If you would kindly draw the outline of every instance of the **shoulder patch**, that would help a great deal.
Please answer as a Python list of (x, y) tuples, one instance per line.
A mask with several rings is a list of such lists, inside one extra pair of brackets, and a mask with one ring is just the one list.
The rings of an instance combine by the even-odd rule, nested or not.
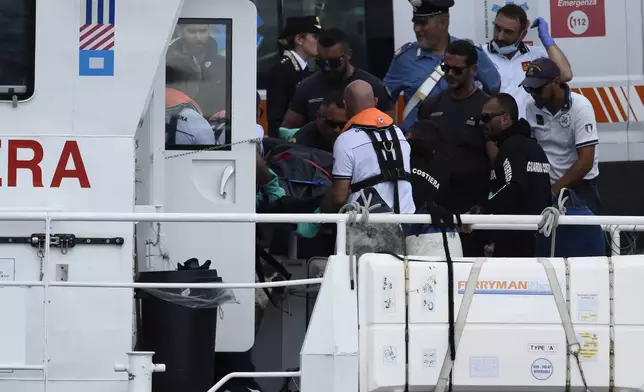
[(413, 43), (409, 42), (408, 42), (395, 51), (394, 56), (394, 58), (397, 58), (404, 53), (410, 49), (413, 45)]

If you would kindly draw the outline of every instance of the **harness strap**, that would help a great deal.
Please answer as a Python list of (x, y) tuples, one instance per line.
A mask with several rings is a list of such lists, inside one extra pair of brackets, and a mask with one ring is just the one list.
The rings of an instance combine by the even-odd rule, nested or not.
[[(453, 366), (457, 349), (459, 345), (473, 299), (477, 282), (483, 265), (488, 260), (485, 258), (477, 258), (471, 269), (462, 299), (461, 305), (453, 328), (452, 343), (447, 351), (439, 376), (434, 392), (445, 392), (450, 381), (450, 376)], [(452, 301), (449, 308), (453, 309), (454, 305)], [(447, 244), (444, 244), (446, 251), (448, 250)], [(453, 288), (449, 288), (450, 292), (453, 293)], [(453, 350), (450, 348), (453, 344)]]
[[(385, 128), (371, 127), (360, 126), (360, 129), (364, 131), (370, 139), (378, 160), (381, 174), (351, 184), (352, 192), (357, 192), (380, 183), (393, 182), (394, 188), (394, 204), (393, 209), (396, 214), (400, 214), (399, 186), (398, 181), (409, 181), (410, 174), (405, 171), (401, 145), (394, 126), (391, 125)], [(388, 132), (390, 136), (390, 141), (387, 137)], [(376, 137), (377, 133), (381, 138)]]
[[(538, 258), (538, 260), (543, 266), (549, 282), (550, 287), (562, 324), (565, 334), (568, 346), (567, 348), (568, 354), (574, 356), (579, 370), (582, 381), (587, 392), (589, 391), (587, 383), (580, 359), (579, 354), (581, 347), (578, 341), (570, 315), (569, 310), (564, 297), (554, 268), (549, 260), (545, 258)], [(567, 265), (566, 276), (568, 280), (568, 267)]]
[(171, 145), (175, 145), (176, 143), (176, 137), (178, 122), (178, 114), (175, 113), (170, 116), (170, 121), (166, 126), (166, 144)]

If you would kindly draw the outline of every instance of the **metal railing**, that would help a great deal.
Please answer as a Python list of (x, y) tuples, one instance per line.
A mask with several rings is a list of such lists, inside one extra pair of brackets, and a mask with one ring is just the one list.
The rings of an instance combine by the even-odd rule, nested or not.
[[(336, 255), (346, 255), (346, 242), (347, 224), (363, 219), (361, 214), (352, 217), (348, 214), (271, 214), (241, 213), (84, 213), (53, 212), (0, 212), (0, 221), (45, 221), (45, 236), (43, 268), (44, 273), (42, 281), (8, 281), (0, 282), (0, 287), (44, 287), (43, 321), (44, 325), (44, 349), (42, 365), (0, 365), (0, 370), (42, 370), (44, 374), (44, 391), (48, 391), (48, 313), (49, 291), (50, 287), (119, 288), (227, 288), (248, 289), (321, 284), (324, 278), (319, 278), (260, 283), (141, 283), (101, 282), (51, 282), (49, 264), (51, 237), (51, 223), (56, 221), (79, 222), (181, 222), (258, 223), (333, 223), (337, 224)], [(604, 230), (610, 233), (612, 255), (620, 254), (620, 232), (625, 231), (644, 231), (644, 216), (564, 216), (559, 217), (558, 225), (601, 225)], [(542, 217), (538, 215), (461, 215), (462, 224), (471, 224), (474, 230), (535, 230)], [(418, 214), (373, 214), (368, 216), (368, 222), (374, 224), (408, 223), (431, 223), (431, 216)], [(212, 387), (208, 392), (214, 392), (229, 379), (237, 377), (298, 377), (300, 372), (257, 372), (255, 373), (231, 373)], [(115, 371), (126, 371), (126, 365), (116, 365)], [(140, 386), (132, 386), (132, 391), (142, 391)], [(139, 353), (147, 355), (151, 353)]]

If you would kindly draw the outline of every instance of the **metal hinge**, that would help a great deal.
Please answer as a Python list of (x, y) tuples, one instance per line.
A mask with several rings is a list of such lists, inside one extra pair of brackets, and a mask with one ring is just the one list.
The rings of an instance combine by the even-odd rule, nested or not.
[[(122, 246), (125, 240), (121, 237), (102, 238), (92, 237), (77, 237), (72, 234), (55, 234), (50, 237), (50, 246), (60, 248), (72, 248), (78, 245), (111, 245)], [(43, 248), (46, 242), (44, 233), (37, 233), (27, 237), (0, 237), (0, 244), (28, 244), (35, 248)]]

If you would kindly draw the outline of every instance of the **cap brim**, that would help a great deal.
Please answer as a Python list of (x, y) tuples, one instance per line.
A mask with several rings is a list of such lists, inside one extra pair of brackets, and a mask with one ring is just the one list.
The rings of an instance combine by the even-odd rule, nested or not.
[(548, 78), (526, 77), (519, 85), (519, 87), (523, 87), (538, 88), (546, 84), (552, 80)]

